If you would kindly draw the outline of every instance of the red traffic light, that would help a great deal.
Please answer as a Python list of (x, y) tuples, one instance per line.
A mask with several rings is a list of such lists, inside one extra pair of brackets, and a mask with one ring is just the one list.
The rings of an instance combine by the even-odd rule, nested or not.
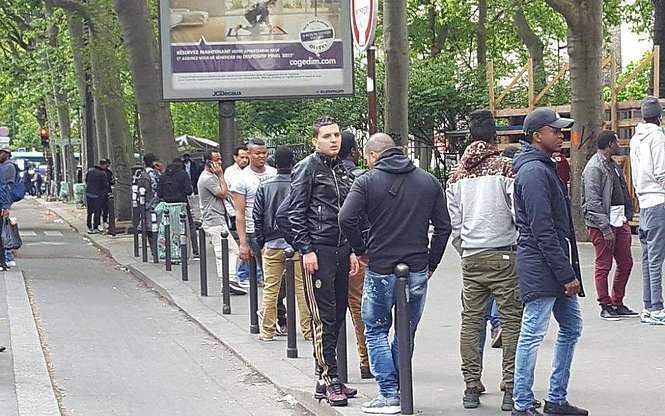
[(42, 146), (46, 147), (49, 146), (49, 133), (47, 129), (45, 128), (41, 128), (39, 131), (39, 135), (41, 140)]

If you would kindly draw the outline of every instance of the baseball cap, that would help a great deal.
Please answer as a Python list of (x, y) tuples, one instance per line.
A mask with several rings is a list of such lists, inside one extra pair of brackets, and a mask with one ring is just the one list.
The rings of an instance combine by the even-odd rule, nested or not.
[(641, 114), (644, 119), (653, 118), (657, 117), (662, 114), (663, 109), (657, 97), (650, 96), (643, 99), (641, 103)]
[(541, 107), (534, 110), (527, 115), (524, 121), (523, 130), (528, 135), (546, 126), (558, 129), (570, 128), (574, 123), (573, 119), (559, 117), (561, 116), (553, 110), (545, 107)]
[(0, 152), (2, 152), (3, 151), (11, 154), (12, 152), (11, 148), (9, 144), (3, 143), (4, 144), (0, 144)]

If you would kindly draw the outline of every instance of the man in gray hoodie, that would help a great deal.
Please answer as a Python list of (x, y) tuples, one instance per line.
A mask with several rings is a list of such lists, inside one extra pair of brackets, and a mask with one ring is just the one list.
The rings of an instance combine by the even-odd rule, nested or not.
[(474, 142), (469, 145), (448, 182), (447, 191), (447, 203), (451, 219), (453, 244), (462, 257), (463, 282), (463, 307), (460, 346), (462, 361), (462, 371), (466, 385), (462, 404), (466, 408), (477, 408), (480, 403), (480, 394), (485, 390), (480, 381), (482, 365), (480, 341), (484, 330), (487, 305), (493, 295), (496, 300), (503, 330), (503, 384), (506, 388), (501, 410), (510, 411), (513, 407), (512, 393), (513, 387), (516, 349), (520, 328), (522, 313), (515, 260), (518, 234), (513, 215), (513, 192), (514, 178), (511, 159), (502, 156), (496, 146), (496, 127), (491, 112), (483, 110), (471, 113), (470, 131)]
[(631, 163), (633, 182), (640, 206), (640, 221), (639, 234), (642, 252), (643, 296), (644, 309), (641, 315), (641, 321), (646, 324), (659, 325), (665, 325), (665, 311), (663, 307), (662, 280), (662, 269), (665, 258), (665, 134), (661, 126), (663, 109), (658, 99), (654, 97), (646, 97), (641, 104), (641, 110), (644, 121), (637, 125), (635, 134), (630, 142)]

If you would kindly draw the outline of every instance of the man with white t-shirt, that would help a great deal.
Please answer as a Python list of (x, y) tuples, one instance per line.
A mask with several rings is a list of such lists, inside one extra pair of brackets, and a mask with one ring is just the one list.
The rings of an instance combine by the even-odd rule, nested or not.
[[(235, 163), (225, 169), (224, 176), (226, 184), (229, 190), (236, 181), (243, 171), (249, 164), (249, 157), (247, 151), (246, 145), (242, 144), (234, 149), (234, 154), (233, 156)], [(230, 232), (237, 244), (239, 243), (236, 230), (235, 209), (230, 191), (228, 196), (224, 202), (226, 213), (227, 224)], [(249, 270), (249, 264), (238, 257), (237, 260), (237, 276), (241, 281), (248, 282)]]
[(257, 240), (254, 234), (253, 210), (255, 197), (260, 184), (277, 175), (276, 169), (266, 165), (267, 155), (267, 148), (265, 142), (259, 139), (251, 139), (247, 146), (250, 163), (248, 167), (239, 175), (230, 188), (233, 196), (233, 200), (236, 211), (236, 226), (239, 242), (240, 259), (248, 261), (253, 254), (257, 261), (257, 284), (262, 285), (262, 270), (261, 251)]

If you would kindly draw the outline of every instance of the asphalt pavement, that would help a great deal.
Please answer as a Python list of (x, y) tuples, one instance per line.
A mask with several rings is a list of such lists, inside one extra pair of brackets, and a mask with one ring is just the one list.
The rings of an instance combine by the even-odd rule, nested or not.
[[(286, 340), (281, 338), (271, 343), (259, 342), (256, 335), (248, 334), (248, 297), (232, 297), (232, 315), (222, 315), (218, 280), (214, 278), (214, 265), (209, 276), (211, 292), (208, 298), (199, 297), (198, 264), (191, 265), (189, 282), (181, 282), (179, 267), (174, 267), (173, 272), (164, 272), (164, 265), (144, 263), (132, 256), (131, 238), (96, 235), (89, 238), (92, 242), (152, 288), (177, 305), (212, 336), (220, 341), (258, 372), (318, 414), (359, 415), (362, 400), (376, 394), (376, 383), (359, 379), (353, 332), (348, 318), (349, 383), (360, 389), (361, 397), (352, 401), (348, 408), (330, 409), (326, 404), (319, 404), (311, 398), (314, 381), (311, 345), (299, 337), (299, 359), (286, 359)], [(639, 319), (625, 319), (616, 323), (600, 320), (593, 284), (593, 247), (582, 242), (580, 249), (584, 280), (589, 297), (581, 299), (584, 321), (584, 331), (575, 355), (569, 392), (571, 402), (590, 409), (592, 415), (617, 416), (640, 416), (665, 414), (665, 361), (662, 357), (665, 343), (665, 328), (640, 324)], [(439, 268), (430, 281), (427, 303), (417, 336), (413, 364), (414, 376), (415, 408), (419, 415), (498, 415), (502, 395), (499, 390), (501, 350), (486, 349), (483, 378), (488, 391), (481, 399), (481, 407), (474, 410), (463, 410), (461, 400), (464, 385), (460, 370), (459, 342), (461, 273), (459, 256), (449, 247)], [(536, 373), (535, 393), (537, 398), (545, 399), (557, 326), (554, 320), (540, 352)], [(641, 272), (639, 243), (634, 239), (633, 252), (635, 263), (627, 291), (626, 304), (636, 310), (641, 310)], [(84, 233), (83, 211), (61, 203), (48, 203), (44, 205), (55, 211), (76, 228)]]
[[(17, 352), (37, 348), (48, 370), (39, 381), (41, 387), (50, 386), (60, 409), (57, 414), (94, 416), (121, 415), (260, 415), (290, 416), (305, 415), (309, 413), (259, 373), (240, 359), (178, 308), (112, 260), (62, 220), (31, 199), (15, 205), (11, 215), (18, 217), (24, 244), (18, 252), (18, 267), (11, 272), (11, 287), (0, 284), (0, 332), (0, 342), (14, 347), (12, 362), (12, 351), (0, 354), (0, 371), (10, 376), (0, 378), (0, 414), (14, 416), (13, 407), (22, 402), (14, 387), (12, 364), (17, 362)], [(16, 345), (25, 335), (23, 329), (12, 326), (12, 334), (7, 334), (7, 323), (19, 318), (7, 308), (7, 303), (21, 288), (32, 306), (25, 304), (39, 334), (29, 346)], [(51, 414), (37, 409), (19, 414), (32, 416)]]

